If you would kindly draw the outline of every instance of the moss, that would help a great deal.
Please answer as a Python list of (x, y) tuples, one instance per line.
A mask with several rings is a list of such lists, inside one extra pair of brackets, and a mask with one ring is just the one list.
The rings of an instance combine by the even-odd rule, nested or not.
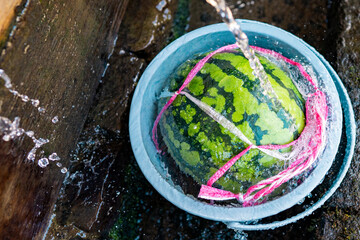
[(139, 234), (139, 223), (141, 220), (141, 216), (139, 213), (139, 209), (141, 209), (142, 201), (143, 201), (138, 193), (142, 190), (136, 178), (134, 182), (133, 175), (137, 170), (132, 165), (128, 165), (126, 171), (125, 182), (129, 185), (128, 191), (123, 195), (121, 208), (119, 210), (120, 215), (118, 219), (110, 230), (107, 239), (116, 240), (137, 239)]
[(189, 0), (179, 0), (178, 3), (177, 11), (176, 11), (173, 23), (172, 30), (172, 37), (170, 38), (170, 42), (176, 39), (185, 34), (188, 27), (189, 18), (190, 14), (189, 5)]

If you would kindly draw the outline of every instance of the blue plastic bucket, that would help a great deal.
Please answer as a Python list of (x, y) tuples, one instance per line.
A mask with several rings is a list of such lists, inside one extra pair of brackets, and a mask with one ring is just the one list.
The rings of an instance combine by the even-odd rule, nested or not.
[[(157, 55), (144, 72), (135, 91), (131, 106), (129, 127), (131, 144), (137, 161), (146, 178), (161, 195), (178, 207), (192, 214), (208, 219), (230, 223), (253, 221), (274, 215), (291, 207), (306, 197), (322, 180), (331, 166), (337, 152), (341, 136), (342, 122), (342, 111), (338, 92), (334, 82), (338, 81), (337, 75), (328, 64), (316, 51), (303, 41), (290, 33), (270, 25), (248, 20), (238, 20), (244, 32), (248, 35), (251, 45), (271, 49), (289, 58), (312, 66), (313, 72), (317, 77), (320, 87), (326, 94), (329, 105), (329, 118), (327, 144), (319, 159), (318, 164), (304, 182), (287, 194), (279, 198), (260, 205), (249, 207), (229, 207), (206, 203), (184, 193), (181, 188), (173, 182), (162, 165), (162, 158), (157, 154), (155, 146), (151, 139), (151, 132), (155, 118), (158, 112), (157, 105), (158, 96), (168, 81), (170, 76), (178, 66), (198, 53), (204, 53), (235, 42), (233, 35), (229, 31), (225, 24), (215, 24), (195, 30), (181, 37), (166, 47)], [(351, 103), (347, 108), (351, 109)]]

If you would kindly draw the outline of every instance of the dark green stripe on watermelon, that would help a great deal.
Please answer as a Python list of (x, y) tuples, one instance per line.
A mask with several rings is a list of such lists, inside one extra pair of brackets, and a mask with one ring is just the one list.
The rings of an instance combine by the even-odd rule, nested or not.
[[(268, 107), (274, 111), (283, 123), (285, 128), (287, 128), (294, 124), (294, 120), (291, 116), (286, 114), (282, 107), (280, 102), (276, 99), (272, 99), (267, 95), (265, 95), (254, 87), (260, 85), (259, 79), (256, 79), (255, 82), (250, 80), (246, 75), (237, 70), (235, 66), (232, 65), (229, 61), (217, 59), (213, 59), (209, 62), (214, 64), (218, 67), (222, 69), (227, 75), (231, 75), (244, 81), (243, 87), (244, 87), (257, 99), (259, 104), (262, 103), (267, 103)], [(256, 143), (260, 145), (260, 142)]]
[[(303, 129), (305, 123), (303, 109), (304, 102), (296, 88), (291, 82), (290, 78), (275, 65), (264, 58), (260, 58), (268, 73), (269, 79), (278, 97), (270, 97), (264, 94), (258, 79), (254, 78), (247, 60), (237, 52), (216, 54), (213, 58), (208, 61), (185, 90), (200, 100), (208, 104), (236, 125), (245, 135), (251, 141), (257, 145), (272, 144), (284, 144), (293, 141)], [(172, 105), (165, 113), (160, 123), (160, 130), (169, 152), (179, 166), (181, 170), (190, 175), (201, 184), (205, 184), (210, 177), (214, 173), (230, 159), (247, 147), (240, 139), (214, 121), (193, 103), (184, 96), (179, 95)], [(239, 160), (235, 164), (217, 183), (218, 187), (235, 192), (242, 192), (255, 183), (280, 171), (282, 164), (278, 160), (263, 153), (256, 149), (252, 149)], [(188, 61), (180, 67), (172, 78), (169, 90), (174, 91), (180, 87), (189, 72), (199, 59)], [(164, 98), (159, 105), (159, 110), (164, 104)]]
[(273, 68), (269, 66), (271, 65), (265, 65), (264, 68), (267, 74), (271, 76), (281, 87), (287, 90), (290, 96), (303, 111), (305, 111), (304, 101), (302, 99), (301, 95), (297, 89), (294, 89), (286, 87), (282, 81), (281, 82), (280, 78), (273, 73), (276, 70)]
[(248, 122), (250, 126), (250, 128), (254, 130), (256, 145), (261, 145), (260, 141), (261, 141), (263, 136), (267, 134), (269, 132), (266, 130), (262, 130), (261, 127), (255, 125), (256, 121), (258, 120), (259, 116), (258, 114), (252, 114), (248, 115), (246, 111), (245, 111), (243, 116), (245, 117), (240, 121), (240, 124), (243, 124), (244, 122)]

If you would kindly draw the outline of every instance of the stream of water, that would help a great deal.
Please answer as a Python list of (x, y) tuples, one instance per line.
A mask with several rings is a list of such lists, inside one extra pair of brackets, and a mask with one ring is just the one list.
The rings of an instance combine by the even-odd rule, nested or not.
[(271, 94), (275, 96), (276, 95), (269, 81), (266, 73), (260, 61), (255, 54), (255, 52), (249, 45), (249, 40), (247, 36), (241, 29), (240, 25), (236, 22), (230, 9), (226, 4), (225, 0), (205, 0), (215, 8), (223, 20), (227, 25), (234, 36), (237, 44), (243, 53), (245, 57), (249, 60), (250, 66), (253, 70), (253, 75), (260, 80), (260, 84), (267, 94)]

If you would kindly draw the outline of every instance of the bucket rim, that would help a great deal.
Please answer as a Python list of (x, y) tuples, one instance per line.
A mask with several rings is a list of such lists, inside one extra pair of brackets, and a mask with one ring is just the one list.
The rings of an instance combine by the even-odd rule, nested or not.
[[(168, 182), (168, 179), (160, 174), (150, 158), (143, 141), (149, 140), (143, 137), (143, 133), (141, 129), (141, 114), (144, 94), (157, 70), (170, 55), (175, 53), (184, 44), (196, 40), (197, 38), (221, 32), (229, 32), (227, 26), (223, 23), (203, 27), (186, 34), (173, 42), (162, 50), (149, 65), (140, 79), (131, 104), (129, 124), (130, 136), (131, 143), (135, 157), (143, 173), (147, 179), (158, 192), (164, 197), (178, 207), (192, 214), (208, 219), (226, 222), (247, 221), (251, 221), (264, 218), (278, 213), (291, 207), (300, 201), (310, 193), (321, 181), (332, 164), (332, 162), (335, 157), (340, 140), (340, 130), (335, 137), (334, 142), (332, 141), (333, 149), (326, 155), (332, 159), (323, 159), (314, 169), (304, 182), (287, 194), (277, 199), (255, 206), (243, 208), (231, 207), (207, 204), (198, 200), (194, 197), (186, 195), (180, 190)], [(249, 20), (236, 20), (239, 21), (244, 32), (248, 33), (253, 32), (260, 33), (285, 42), (306, 55), (311, 61), (311, 63), (316, 62), (316, 66), (324, 69), (328, 71), (314, 49), (297, 37), (279, 28), (267, 24)], [(335, 96), (336, 105), (341, 109), (339, 97)], [(336, 123), (341, 128), (343, 119), (339, 117)], [(334, 81), (326, 82), (331, 85), (335, 88)]]

